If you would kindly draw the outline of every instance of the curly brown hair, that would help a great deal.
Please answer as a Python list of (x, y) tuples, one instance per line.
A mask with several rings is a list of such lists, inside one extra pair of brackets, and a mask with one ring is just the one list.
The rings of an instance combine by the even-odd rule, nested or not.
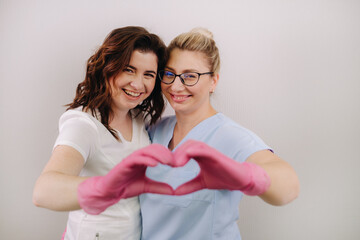
[[(96, 110), (100, 113), (102, 123), (116, 139), (119, 139), (115, 131), (109, 126), (113, 113), (111, 106), (112, 100), (109, 79), (116, 76), (130, 61), (133, 51), (138, 50), (142, 52), (152, 52), (157, 56), (158, 64), (158, 72), (164, 68), (166, 56), (166, 47), (162, 40), (157, 35), (150, 33), (142, 27), (133, 26), (126, 27), (115, 29), (107, 36), (103, 43), (95, 53), (88, 59), (85, 79), (77, 85), (76, 95), (72, 103), (66, 105), (70, 110), (81, 106), (84, 112), (90, 110), (93, 116), (96, 117)], [(164, 100), (161, 91), (160, 81), (157, 74), (154, 89), (150, 95), (140, 104), (136, 107), (138, 114), (143, 113), (144, 120), (150, 116), (150, 124), (154, 124), (161, 116), (164, 109)]]

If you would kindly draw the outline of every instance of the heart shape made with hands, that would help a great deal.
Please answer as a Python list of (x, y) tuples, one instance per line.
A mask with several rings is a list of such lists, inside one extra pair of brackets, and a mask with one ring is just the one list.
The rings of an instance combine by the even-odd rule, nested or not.
[(213, 148), (202, 142), (193, 140), (188, 140), (177, 148), (172, 154), (173, 158), (168, 165), (172, 167), (181, 167), (187, 164), (193, 158), (198, 164), (200, 168), (199, 174), (194, 178), (186, 182), (174, 189), (173, 195), (182, 195), (187, 194), (204, 189), (216, 189), (239, 190), (248, 195), (258, 195), (266, 191), (270, 185), (270, 179), (264, 170), (260, 167), (252, 163), (240, 163), (230, 158)]
[[(173, 152), (159, 144), (152, 144), (134, 152), (124, 159), (112, 169), (104, 176), (97, 176), (88, 178), (79, 184), (77, 191), (78, 202), (82, 209), (88, 213), (93, 214), (98, 214), (104, 211), (108, 207), (116, 203), (121, 199), (133, 197), (145, 193), (153, 193), (171, 195), (182, 195), (191, 193), (203, 189), (216, 189), (239, 190), (243, 191), (246, 195), (258, 195), (266, 191), (270, 184), (270, 180), (265, 171), (260, 167), (251, 163), (239, 163), (221, 153), (215, 149), (202, 142), (193, 140), (188, 140)], [(166, 183), (153, 180), (146, 176), (146, 171), (147, 167), (156, 167), (159, 163), (173, 167), (181, 167), (188, 163), (190, 159), (194, 159), (198, 163), (200, 170), (199, 174), (194, 178), (174, 189)]]

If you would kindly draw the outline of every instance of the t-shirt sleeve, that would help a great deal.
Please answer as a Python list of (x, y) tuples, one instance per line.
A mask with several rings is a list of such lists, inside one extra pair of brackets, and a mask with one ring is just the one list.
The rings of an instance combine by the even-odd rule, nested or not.
[(97, 141), (97, 128), (95, 123), (85, 113), (69, 110), (62, 115), (59, 121), (59, 134), (55, 143), (54, 148), (59, 145), (64, 145), (72, 147), (78, 151), (83, 157), (85, 162), (91, 154), (95, 150)]

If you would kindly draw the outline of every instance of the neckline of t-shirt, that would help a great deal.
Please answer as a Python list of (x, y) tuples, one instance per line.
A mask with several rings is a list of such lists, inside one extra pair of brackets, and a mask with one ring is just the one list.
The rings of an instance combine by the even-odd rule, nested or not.
[[(129, 144), (136, 142), (136, 138), (135, 136), (137, 133), (137, 124), (134, 122), (138, 119), (135, 117), (133, 117), (134, 116), (132, 112), (131, 114), (132, 114), (132, 139), (129, 141), (125, 139), (119, 130), (115, 129), (113, 129), (118, 135), (122, 143)], [(95, 120), (96, 121), (100, 123), (102, 127), (106, 129), (108, 132), (108, 129), (102, 124), (100, 120), (101, 118), (98, 109), (95, 110), (95, 116), (92, 115), (91, 111), (84, 112), (79, 106), (77, 109), (73, 109), (73, 110), (77, 110), (80, 112), (84, 113)], [(115, 138), (114, 140), (116, 140)], [(110, 135), (110, 132), (109, 133)]]
[(130, 141), (126, 140), (123, 136), (119, 130), (115, 129), (114, 129), (117, 133), (121, 141), (124, 143), (130, 144), (135, 142), (136, 134), (137, 129), (136, 128), (137, 124), (135, 124), (136, 118), (132, 118), (132, 137)]

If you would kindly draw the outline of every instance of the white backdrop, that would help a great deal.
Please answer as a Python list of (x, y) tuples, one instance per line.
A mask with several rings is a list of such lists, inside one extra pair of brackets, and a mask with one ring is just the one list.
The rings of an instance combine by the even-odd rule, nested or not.
[(0, 221), (0, 235), (2, 239), (33, 239), (40, 240), (59, 239), (64, 228), (67, 214), (37, 208), (32, 205), (32, 192), (35, 181), (49, 158), (57, 133), (58, 118), (65, 109), (63, 105), (70, 102), (74, 96), (76, 86), (84, 78), (85, 62), (112, 29), (128, 25), (140, 25), (157, 34), (167, 43), (178, 34), (199, 26), (206, 27), (213, 32), (220, 49), (222, 60), (219, 85), (213, 97), (213, 102), (217, 109), (256, 133), (272, 146), (279, 155), (293, 166), (297, 172), (301, 183), (300, 197), (288, 206), (274, 207), (266, 204), (257, 198), (245, 197), (239, 207), (240, 215), (239, 226), (244, 240), (353, 240), (360, 239), (360, 209), (358, 201), (360, 196), (360, 75), (360, 1), (342, 0), (302, 0), (206, 1), (184, 0), (173, 3), (169, 1), (122, 1), (118, 0), (48, 1), (35, 0), (31, 1), (0, 0)]

